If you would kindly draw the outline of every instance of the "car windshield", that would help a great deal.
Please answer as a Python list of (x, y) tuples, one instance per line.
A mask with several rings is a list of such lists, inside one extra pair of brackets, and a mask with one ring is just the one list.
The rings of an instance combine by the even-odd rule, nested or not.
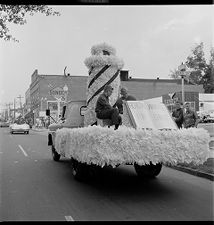
[(25, 122), (24, 118), (18, 118), (20, 119), (16, 119), (15, 122), (17, 124), (22, 125), (20, 124), (25, 124)]

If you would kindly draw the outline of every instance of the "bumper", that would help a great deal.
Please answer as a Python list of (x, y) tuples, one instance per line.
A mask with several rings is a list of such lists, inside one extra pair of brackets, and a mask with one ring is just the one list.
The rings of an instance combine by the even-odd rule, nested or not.
[(11, 129), (10, 132), (29, 132), (29, 129)]

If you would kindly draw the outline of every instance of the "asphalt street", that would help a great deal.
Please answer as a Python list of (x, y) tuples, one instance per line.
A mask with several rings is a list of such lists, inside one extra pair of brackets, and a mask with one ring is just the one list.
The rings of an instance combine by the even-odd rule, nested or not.
[(213, 182), (207, 179), (195, 176), (164, 166), (160, 174), (157, 178), (150, 180), (143, 180), (138, 178), (136, 174), (133, 166), (120, 166), (116, 169), (108, 168), (102, 169), (100, 178), (93, 181), (79, 182), (72, 177), (70, 160), (66, 158), (61, 158), (59, 162), (52, 161), (50, 148), (47, 144), (47, 132), (37, 132), (31, 130), (29, 135), (23, 134), (15, 134), (11, 135), (8, 128), (0, 128), (0, 141), (1, 145), (0, 152), (0, 197), (1, 201), (0, 216), (0, 221), (130, 221), (198, 221), (213, 221), (214, 217), (213, 212)]

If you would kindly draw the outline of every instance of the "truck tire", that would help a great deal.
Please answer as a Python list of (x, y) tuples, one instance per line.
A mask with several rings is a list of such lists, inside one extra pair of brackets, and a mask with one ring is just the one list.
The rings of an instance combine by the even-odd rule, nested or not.
[(52, 156), (54, 161), (59, 161), (60, 157), (60, 154), (57, 153), (56, 150), (52, 144)]
[(83, 180), (87, 179), (87, 175), (88, 171), (87, 164), (83, 163), (80, 162), (72, 158), (71, 157), (72, 173), (74, 178), (79, 181), (83, 181)]
[(137, 164), (134, 164), (134, 167), (136, 172), (139, 177), (146, 178), (153, 178), (157, 176), (161, 171), (162, 167), (162, 163), (152, 164), (150, 161), (150, 165), (141, 165), (141, 166)]

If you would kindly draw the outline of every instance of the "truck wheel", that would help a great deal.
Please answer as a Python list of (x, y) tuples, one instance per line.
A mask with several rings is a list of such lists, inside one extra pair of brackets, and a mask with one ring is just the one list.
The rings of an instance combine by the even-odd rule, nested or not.
[(99, 177), (101, 172), (101, 167), (97, 165), (93, 164), (91, 165), (87, 165), (88, 169), (87, 171), (88, 173), (88, 177), (93, 180)]
[(72, 158), (71, 160), (72, 170), (73, 177), (77, 180), (80, 181), (86, 180), (88, 177), (88, 165), (85, 163), (78, 162), (78, 161)]
[(52, 146), (52, 156), (54, 161), (59, 161), (60, 157), (60, 154), (57, 153), (53, 145)]
[(139, 177), (149, 178), (153, 178), (157, 176), (160, 172), (162, 168), (162, 163), (159, 163), (155, 164), (155, 165), (150, 162), (150, 165), (143, 165), (141, 166), (137, 164), (134, 164), (134, 167), (136, 172)]

